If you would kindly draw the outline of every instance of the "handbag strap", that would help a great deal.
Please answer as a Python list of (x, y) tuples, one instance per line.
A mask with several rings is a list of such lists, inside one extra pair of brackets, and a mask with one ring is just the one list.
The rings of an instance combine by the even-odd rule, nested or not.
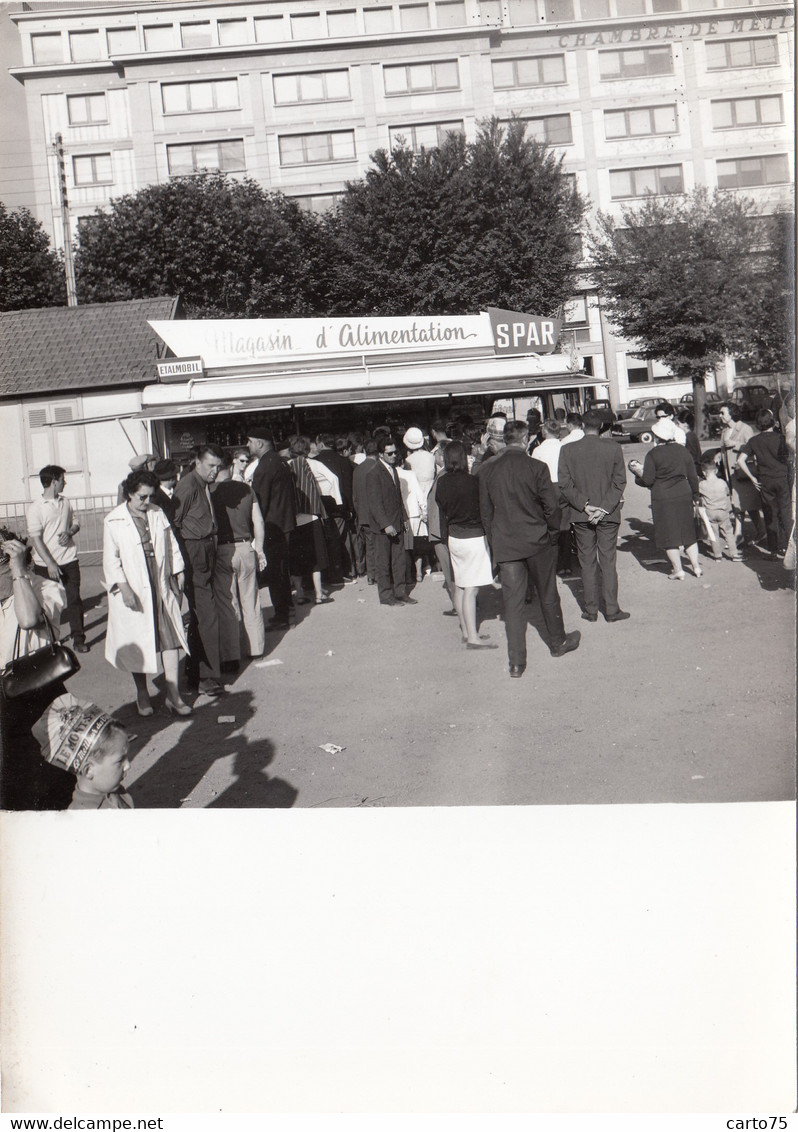
[[(49, 643), (51, 651), (55, 656), (55, 640), (52, 626), (43, 608), (42, 609), (42, 615), (49, 639)], [(18, 624), (15, 636), (14, 650), (12, 660), (12, 666), (17, 659), (21, 659), (21, 628)]]

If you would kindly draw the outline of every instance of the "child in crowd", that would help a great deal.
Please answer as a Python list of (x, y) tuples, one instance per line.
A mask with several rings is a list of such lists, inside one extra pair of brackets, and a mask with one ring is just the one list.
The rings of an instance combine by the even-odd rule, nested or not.
[(701, 499), (701, 505), (704, 509), (715, 536), (715, 541), (711, 543), (711, 555), (717, 562), (723, 558), (720, 538), (726, 541), (732, 562), (742, 561), (733, 532), (733, 518), (730, 493), (727, 483), (719, 477), (716, 456), (708, 454), (702, 457), (701, 462), (702, 479), (699, 484), (699, 492)]
[(130, 764), (127, 759), (129, 737), (120, 723), (93, 704), (80, 703), (70, 694), (56, 700), (33, 728), (33, 733), (40, 743), (43, 755), (47, 761), (75, 774), (77, 780), (69, 810), (100, 809), (133, 809), (133, 800), (119, 789)]

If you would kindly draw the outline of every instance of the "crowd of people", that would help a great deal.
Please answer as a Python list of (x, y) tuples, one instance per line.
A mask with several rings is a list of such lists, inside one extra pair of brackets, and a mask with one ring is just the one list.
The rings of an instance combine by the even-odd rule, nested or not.
[[(557, 659), (580, 647), (581, 633), (565, 627), (557, 583), (578, 568), (582, 582), (582, 620), (620, 622), (632, 616), (619, 605), (616, 554), (627, 474), (621, 447), (606, 434), (606, 418), (598, 411), (558, 412), (548, 420), (532, 409), (524, 422), (495, 412), (483, 426), (435, 421), (427, 434), (415, 424), (398, 437), (386, 425), (370, 434), (295, 435), (282, 442), (264, 428), (252, 427), (245, 446), (229, 450), (202, 443), (186, 467), (146, 452), (134, 457), (119, 490), (119, 502), (104, 521), (103, 574), (108, 603), (105, 659), (131, 676), (139, 715), (155, 714), (148, 681), (162, 673), (167, 711), (180, 717), (225, 694), (224, 677), (265, 652), (267, 633), (288, 631), (298, 606), (330, 604), (333, 589), (364, 579), (381, 607), (396, 609), (417, 604), (412, 588), (434, 571), (440, 573), (447, 598), (445, 615), (457, 618), (462, 642), (468, 650), (497, 650), (499, 644), (480, 632), (476, 595), (483, 586), (501, 588), (510, 678), (519, 679), (527, 666), (527, 605), (537, 594), (550, 653)], [(685, 580), (683, 554), (693, 575), (702, 576), (698, 542), (706, 541), (709, 558), (740, 562), (746, 544), (773, 557), (784, 556), (795, 533), (795, 401), (790, 395), (777, 412), (761, 410), (752, 429), (731, 405), (723, 406), (720, 446), (702, 451), (689, 419), (665, 402), (657, 407), (653, 448), (628, 466), (638, 483), (651, 491), (654, 542), (668, 560), (671, 580)], [(2, 804), (9, 809), (126, 807), (132, 803), (120, 788), (127, 763), (127, 738), (113, 717), (70, 696), (62, 680), (52, 680), (22, 702), (2, 696)], [(4, 530), (0, 566), (0, 665), (43, 649), (65, 610), (74, 651), (87, 652), (75, 538), (80, 527), (65, 496), (65, 471), (50, 465), (39, 473), (44, 494), (28, 508), (28, 542)], [(273, 614), (264, 624), (260, 591), (268, 587)], [(180, 657), (186, 657), (182, 691)]]

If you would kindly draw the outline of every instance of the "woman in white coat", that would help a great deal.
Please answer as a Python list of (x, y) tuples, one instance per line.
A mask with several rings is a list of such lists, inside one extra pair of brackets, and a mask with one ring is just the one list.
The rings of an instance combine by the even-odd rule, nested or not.
[(164, 674), (167, 710), (180, 715), (190, 715), (191, 707), (182, 701), (178, 688), (178, 668), (179, 650), (189, 651), (179, 607), (184, 578), (184, 562), (174, 533), (163, 511), (149, 503), (158, 486), (158, 480), (151, 472), (136, 470), (122, 484), (125, 501), (107, 515), (104, 524), (103, 568), (105, 585), (108, 592), (108, 626), (106, 640), (106, 659), (115, 667), (131, 673), (135, 682), (138, 713), (144, 717), (154, 714), (147, 688), (147, 673), (158, 673), (160, 660)]

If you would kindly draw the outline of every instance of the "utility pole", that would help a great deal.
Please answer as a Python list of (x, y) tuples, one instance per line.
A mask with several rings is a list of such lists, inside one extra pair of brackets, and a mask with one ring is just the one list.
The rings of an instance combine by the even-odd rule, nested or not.
[(64, 239), (64, 263), (68, 306), (77, 306), (76, 285), (72, 252), (71, 232), (62, 134), (58, 133), (55, 137), (55, 150), (58, 168), (58, 180)]

